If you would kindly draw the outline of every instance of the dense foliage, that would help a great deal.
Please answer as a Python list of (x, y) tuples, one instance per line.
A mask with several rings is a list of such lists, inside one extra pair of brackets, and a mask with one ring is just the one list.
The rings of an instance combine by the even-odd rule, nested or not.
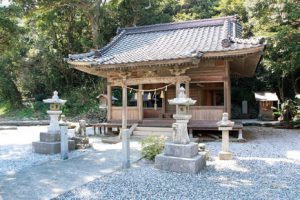
[(233, 80), (234, 95), (233, 102), (241, 102), (246, 95), (252, 98), (253, 91), (260, 90), (269, 90), (278, 92), (282, 100), (294, 97), (294, 80), (300, 75), (300, 3), (296, 0), (72, 0), (68, 1), (58, 0), (12, 0), (10, 6), (0, 7), (0, 103), (4, 101), (13, 109), (24, 106), (24, 100), (33, 99), (37, 101), (50, 96), (53, 90), (58, 90), (62, 96), (68, 99), (68, 103), (65, 109), (68, 114), (79, 114), (83, 112), (88, 112), (90, 108), (94, 109), (97, 104), (95, 97), (105, 90), (105, 83), (101, 78), (86, 74), (70, 68), (63, 59), (71, 53), (85, 52), (93, 48), (99, 48), (106, 44), (115, 34), (118, 27), (122, 27), (151, 24), (237, 14), (241, 19), (244, 27), (243, 34), (248, 37), (250, 36), (267, 37), (268, 45), (263, 61), (259, 67), (256, 78)]

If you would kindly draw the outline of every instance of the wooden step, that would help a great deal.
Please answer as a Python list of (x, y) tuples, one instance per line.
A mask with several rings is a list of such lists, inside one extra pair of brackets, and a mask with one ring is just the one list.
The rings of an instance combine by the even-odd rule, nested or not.
[(146, 137), (151, 135), (158, 136), (163, 136), (170, 137), (172, 136), (172, 132), (155, 132), (151, 131), (153, 132), (149, 131), (135, 131), (133, 132), (133, 136), (135, 136)]
[(134, 129), (133, 134), (133, 136), (142, 137), (146, 137), (152, 135), (157, 136), (161, 136), (172, 137), (173, 131), (173, 129), (168, 127), (144, 127), (138, 126)]
[(144, 131), (159, 132), (172, 132), (173, 130), (172, 128), (162, 127), (144, 127), (139, 126), (135, 127), (134, 131)]

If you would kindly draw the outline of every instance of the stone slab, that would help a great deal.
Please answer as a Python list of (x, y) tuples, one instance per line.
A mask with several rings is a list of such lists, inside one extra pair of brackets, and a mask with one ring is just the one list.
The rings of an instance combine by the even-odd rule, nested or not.
[[(61, 146), (60, 142), (44, 142), (38, 141), (40, 142), (34, 142), (32, 143), (33, 147), (33, 151), (36, 153), (45, 154), (53, 154), (60, 153), (61, 147)], [(75, 142), (73, 140), (69, 140), (68, 144), (69, 150), (70, 151), (74, 150), (75, 148)]]
[(233, 156), (231, 152), (227, 152), (221, 151), (219, 153), (219, 160), (232, 160), (233, 158)]
[(177, 157), (167, 156), (163, 154), (160, 154), (155, 157), (155, 168), (162, 170), (183, 173), (187, 173), (196, 174), (206, 166), (206, 160), (204, 155), (200, 154), (192, 158), (183, 158)]
[(60, 135), (59, 131), (58, 133), (56, 133), (40, 132), (40, 141), (43, 142), (59, 142), (60, 140)]
[(166, 143), (165, 146), (164, 151), (164, 155), (168, 156), (179, 157), (187, 158), (191, 158), (198, 155), (198, 144), (196, 143), (191, 143), (184, 145), (184, 144)]

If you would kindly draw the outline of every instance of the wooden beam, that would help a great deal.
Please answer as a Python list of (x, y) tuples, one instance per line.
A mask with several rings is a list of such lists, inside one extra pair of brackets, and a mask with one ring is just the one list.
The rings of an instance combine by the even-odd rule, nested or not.
[(107, 112), (107, 119), (108, 121), (112, 119), (112, 112), (111, 114), (112, 108), (112, 89), (110, 84), (108, 82), (107, 85), (107, 95), (108, 99)]
[(165, 77), (152, 77), (134, 78), (129, 78), (124, 81), (124, 83), (122, 79), (114, 80), (112, 80), (111, 83), (114, 86), (122, 86), (123, 84), (130, 85), (148, 84), (165, 83), (173, 83), (175, 84), (177, 82), (186, 82), (191, 80), (192, 79), (188, 76), (167, 76)]
[(138, 113), (139, 113), (138, 115), (139, 121), (142, 121), (143, 119), (143, 97), (142, 93), (143, 85), (141, 84), (138, 85), (138, 90), (139, 90), (137, 94), (137, 99)]

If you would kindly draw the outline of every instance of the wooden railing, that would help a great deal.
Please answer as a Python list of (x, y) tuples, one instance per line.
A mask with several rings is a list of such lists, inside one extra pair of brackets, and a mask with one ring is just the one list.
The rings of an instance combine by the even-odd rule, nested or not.
[[(127, 120), (138, 120), (138, 107), (127, 107)], [(122, 120), (122, 107), (112, 107), (112, 119), (115, 120)]]
[(191, 106), (190, 108), (190, 112), (192, 115), (192, 120), (221, 120), (222, 116), (222, 114), (224, 111), (224, 106)]

